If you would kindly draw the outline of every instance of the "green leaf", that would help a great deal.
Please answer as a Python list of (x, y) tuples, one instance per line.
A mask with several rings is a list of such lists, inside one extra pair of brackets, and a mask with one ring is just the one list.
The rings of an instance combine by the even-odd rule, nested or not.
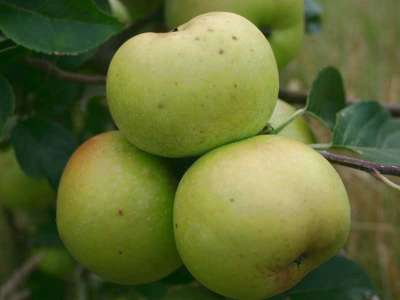
[(320, 5), (314, 0), (305, 0), (305, 12), (306, 28), (306, 32), (310, 34), (316, 33), (320, 31), (321, 30), (322, 16), (322, 9)]
[(364, 159), (375, 162), (385, 164), (400, 164), (400, 120), (392, 118), (389, 112), (378, 103), (372, 101), (368, 102), (362, 102), (352, 105), (341, 111), (338, 115), (337, 123), (334, 129), (333, 136), (332, 146), (336, 147), (349, 149), (355, 152)]
[(88, 101), (87, 106), (84, 113), (83, 122), (83, 129), (81, 133), (82, 140), (85, 140), (93, 136), (106, 131), (114, 130), (115, 128), (110, 112), (106, 104), (105, 98), (102, 96), (95, 96)]
[[(32, 236), (30, 236), (31, 239), (30, 244), (35, 248), (44, 247), (42, 246), (58, 247), (63, 245), (61, 240), (59, 236), (55, 217), (56, 213), (55, 211), (51, 210), (48, 217), (44, 221), (40, 222), (35, 222), (36, 228), (32, 232)], [(51, 217), (49, 216), (51, 212)]]
[(271, 300), (319, 300), (323, 299), (328, 300), (363, 300), (372, 299), (376, 292), (368, 276), (360, 266), (350, 260), (343, 257), (338, 256), (325, 263), (305, 277), (305, 279), (293, 289), (279, 296), (271, 298)]
[(31, 293), (29, 299), (34, 300), (62, 300), (66, 299), (65, 294), (66, 289), (66, 285), (64, 281), (53, 276), (48, 275), (40, 272), (34, 272), (30, 277), (27, 284)]
[(77, 145), (74, 138), (71, 133), (59, 124), (43, 120), (32, 118), (18, 123), (12, 132), (11, 141), (15, 150), (17, 159), (25, 173), (33, 177), (40, 178), (46, 177), (54, 187), (57, 187), (62, 172), (70, 156), (73, 152)]
[(30, 49), (49, 54), (76, 54), (84, 52), (97, 47), (122, 29), (121, 25), (111, 17), (99, 11), (94, 3), (89, 0), (67, 0), (47, 1), (25, 0), (0, 0), (0, 28), (5, 35), (16, 43)]
[(318, 75), (315, 81), (313, 82), (311, 90), (307, 100), (307, 112), (321, 120), (327, 127), (332, 128), (334, 127), (336, 120), (336, 114), (345, 107), (346, 103), (345, 92), (343, 81), (340, 72), (336, 69), (332, 67), (326, 67)]
[(15, 98), (13, 90), (7, 79), (0, 74), (0, 136), (2, 136), (4, 128), (6, 124), (13, 115), (14, 114), (15, 106)]
[(108, 0), (94, 0), (95, 3), (98, 8), (105, 13), (109, 15), (111, 15), (110, 1)]

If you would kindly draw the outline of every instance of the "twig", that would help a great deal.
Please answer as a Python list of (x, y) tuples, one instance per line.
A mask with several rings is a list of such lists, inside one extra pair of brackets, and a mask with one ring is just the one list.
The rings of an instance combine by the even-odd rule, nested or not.
[(40, 262), (42, 257), (39, 255), (35, 255), (28, 259), (20, 268), (16, 270), (9, 280), (4, 283), (0, 288), (0, 300), (6, 300), (8, 296), (14, 293), (15, 291), (26, 279), (36, 268), (37, 266)]
[[(280, 90), (279, 95), (280, 98), (290, 103), (297, 104), (305, 104), (307, 100), (307, 95), (302, 93), (291, 92), (286, 90)], [(384, 106), (387, 110), (391, 112), (391, 114), (395, 117), (400, 117), (400, 107), (399, 105), (389, 104), (385, 104)], [(347, 103), (349, 105), (357, 103), (357, 101), (353, 100), (348, 100)]]
[(328, 151), (320, 151), (319, 153), (325, 157), (329, 161), (333, 163), (349, 167), (363, 171), (375, 175), (377, 171), (381, 174), (389, 175), (400, 176), (400, 165), (390, 165), (375, 163), (368, 161), (360, 159), (342, 155), (333, 153)]
[[(96, 75), (86, 74), (75, 72), (66, 71), (60, 68), (52, 62), (42, 59), (35, 58), (29, 57), (31, 58), (26, 58), (26, 63), (31, 66), (44, 71), (50, 74), (55, 76), (60, 79), (79, 83), (104, 85), (106, 81), (106, 77), (102, 75)], [(280, 90), (279, 95), (280, 98), (290, 103), (299, 104), (305, 104), (308, 95), (304, 94), (291, 92), (284, 90)], [(396, 117), (400, 117), (400, 106), (391, 104), (391, 105), (386, 104), (384, 107), (391, 112), (392, 115)], [(356, 103), (358, 101), (350, 100), (346, 103), (349, 105)]]
[(397, 190), (400, 191), (400, 185), (397, 184), (392, 181), (380, 173), (379, 171), (375, 170), (372, 174), (374, 177), (381, 181), (385, 184), (392, 188)]
[(63, 70), (51, 62), (43, 59), (28, 57), (26, 59), (26, 63), (31, 66), (44, 71), (49, 74), (63, 80), (81, 83), (90, 84), (105, 84), (105, 76), (99, 75), (94, 75), (72, 72)]

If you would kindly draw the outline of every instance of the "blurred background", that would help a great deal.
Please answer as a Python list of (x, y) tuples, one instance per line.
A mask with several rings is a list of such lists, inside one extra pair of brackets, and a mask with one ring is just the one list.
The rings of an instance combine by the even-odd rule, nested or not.
[[(322, 31), (313, 35), (307, 35), (300, 54), (284, 71), (282, 76), (283, 84), (287, 89), (295, 91), (308, 91), (316, 73), (325, 66), (331, 65), (340, 69), (344, 78), (348, 97), (352, 99), (375, 100), (387, 103), (400, 103), (400, 1), (396, 0), (317, 0), (323, 10), (323, 22)], [(346, 185), (350, 194), (353, 211), (353, 222), (352, 233), (347, 248), (348, 255), (365, 267), (380, 290), (384, 299), (400, 300), (400, 193), (388, 188), (370, 176), (347, 168), (340, 168), (341, 175), (345, 178)]]

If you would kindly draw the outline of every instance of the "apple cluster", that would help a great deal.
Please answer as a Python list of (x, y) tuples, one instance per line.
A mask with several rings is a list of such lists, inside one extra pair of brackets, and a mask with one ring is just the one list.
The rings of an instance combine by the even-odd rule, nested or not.
[[(232, 299), (265, 299), (293, 287), (308, 273), (341, 250), (348, 236), (350, 225), (350, 208), (344, 185), (333, 167), (308, 145), (314, 139), (304, 119), (298, 119), (277, 135), (260, 135), (266, 124), (280, 125), (294, 109), (278, 99), (279, 78), (277, 61), (269, 42), (257, 26), (244, 17), (228, 12), (210, 12), (196, 17), (167, 33), (146, 33), (135, 36), (122, 45), (112, 58), (107, 77), (107, 101), (118, 130), (101, 134), (86, 141), (71, 157), (65, 169), (59, 186), (57, 204), (57, 223), (60, 235), (67, 248), (80, 263), (107, 280), (122, 284), (142, 284), (162, 279), (184, 264), (196, 279), (210, 290)], [(186, 12), (204, 2), (215, 8), (212, 1), (172, 1), (167, 4), (171, 13), (180, 8), (185, 16), (169, 19), (173, 25), (186, 19)], [(187, 160), (194, 161), (189, 168), (181, 170)], [(279, 1), (282, 10), (291, 1)], [(286, 20), (273, 20), (284, 28)], [(219, 1), (239, 4), (247, 1)], [(280, 39), (277, 32), (275, 46)]]

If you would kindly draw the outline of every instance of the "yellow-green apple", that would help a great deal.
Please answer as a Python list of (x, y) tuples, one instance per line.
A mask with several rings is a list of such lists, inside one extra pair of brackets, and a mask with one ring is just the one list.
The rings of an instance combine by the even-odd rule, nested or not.
[(171, 29), (182, 23), (187, 21), (197, 15), (213, 11), (227, 11), (239, 14), (247, 18), (267, 33), (268, 38), (274, 51), (278, 64), (280, 68), (286, 65), (299, 51), (302, 45), (304, 34), (304, 0), (201, 0), (166, 0), (166, 20)]
[[(287, 137), (307, 144), (311, 144), (315, 142), (313, 134), (309, 126), (306, 121), (303, 117), (298, 117), (294, 120), (282, 130), (280, 131), (278, 135)], [(283, 101), (278, 99), (278, 101), (270, 120), (269, 119), (269, 124), (274, 127), (281, 125), (289, 119), (296, 111), (294, 107)]]
[(173, 157), (195, 156), (221, 145), (255, 135), (266, 125), (276, 104), (279, 82), (276, 62), (269, 44), (262, 33), (251, 23), (239, 15), (221, 12), (202, 15), (177, 28), (174, 32), (157, 34), (149, 33), (138, 35), (127, 41), (115, 54), (109, 68), (107, 82), (107, 94), (109, 106), (114, 120), (124, 136), (140, 149), (160, 156)]
[(0, 150), (0, 202), (6, 207), (10, 209), (23, 209), (27, 210), (38, 209), (45, 209), (55, 198), (55, 194), (50, 185), (46, 180), (41, 180), (29, 177), (22, 171), (18, 163), (13, 150), (9, 147), (4, 150)]
[(179, 184), (174, 205), (174, 223), (176, 243), (183, 262), (196, 279), (210, 289), (227, 297), (237, 299), (264, 299), (282, 292), (294, 286), (309, 272), (334, 255), (342, 248), (348, 237), (350, 226), (350, 208), (345, 188), (338, 174), (328, 161), (310, 147), (300, 142), (283, 137), (273, 135), (260, 136), (223, 146), (208, 153), (202, 157), (188, 170)]
[(93, 137), (80, 146), (70, 159), (63, 173), (58, 192), (57, 207), (57, 223), (61, 239), (74, 258), (89, 269), (109, 281), (124, 284), (140, 284), (158, 280), (177, 269), (182, 264), (175, 247), (172, 223), (172, 210), (177, 181), (167, 161), (144, 152), (131, 145), (117, 130)]

